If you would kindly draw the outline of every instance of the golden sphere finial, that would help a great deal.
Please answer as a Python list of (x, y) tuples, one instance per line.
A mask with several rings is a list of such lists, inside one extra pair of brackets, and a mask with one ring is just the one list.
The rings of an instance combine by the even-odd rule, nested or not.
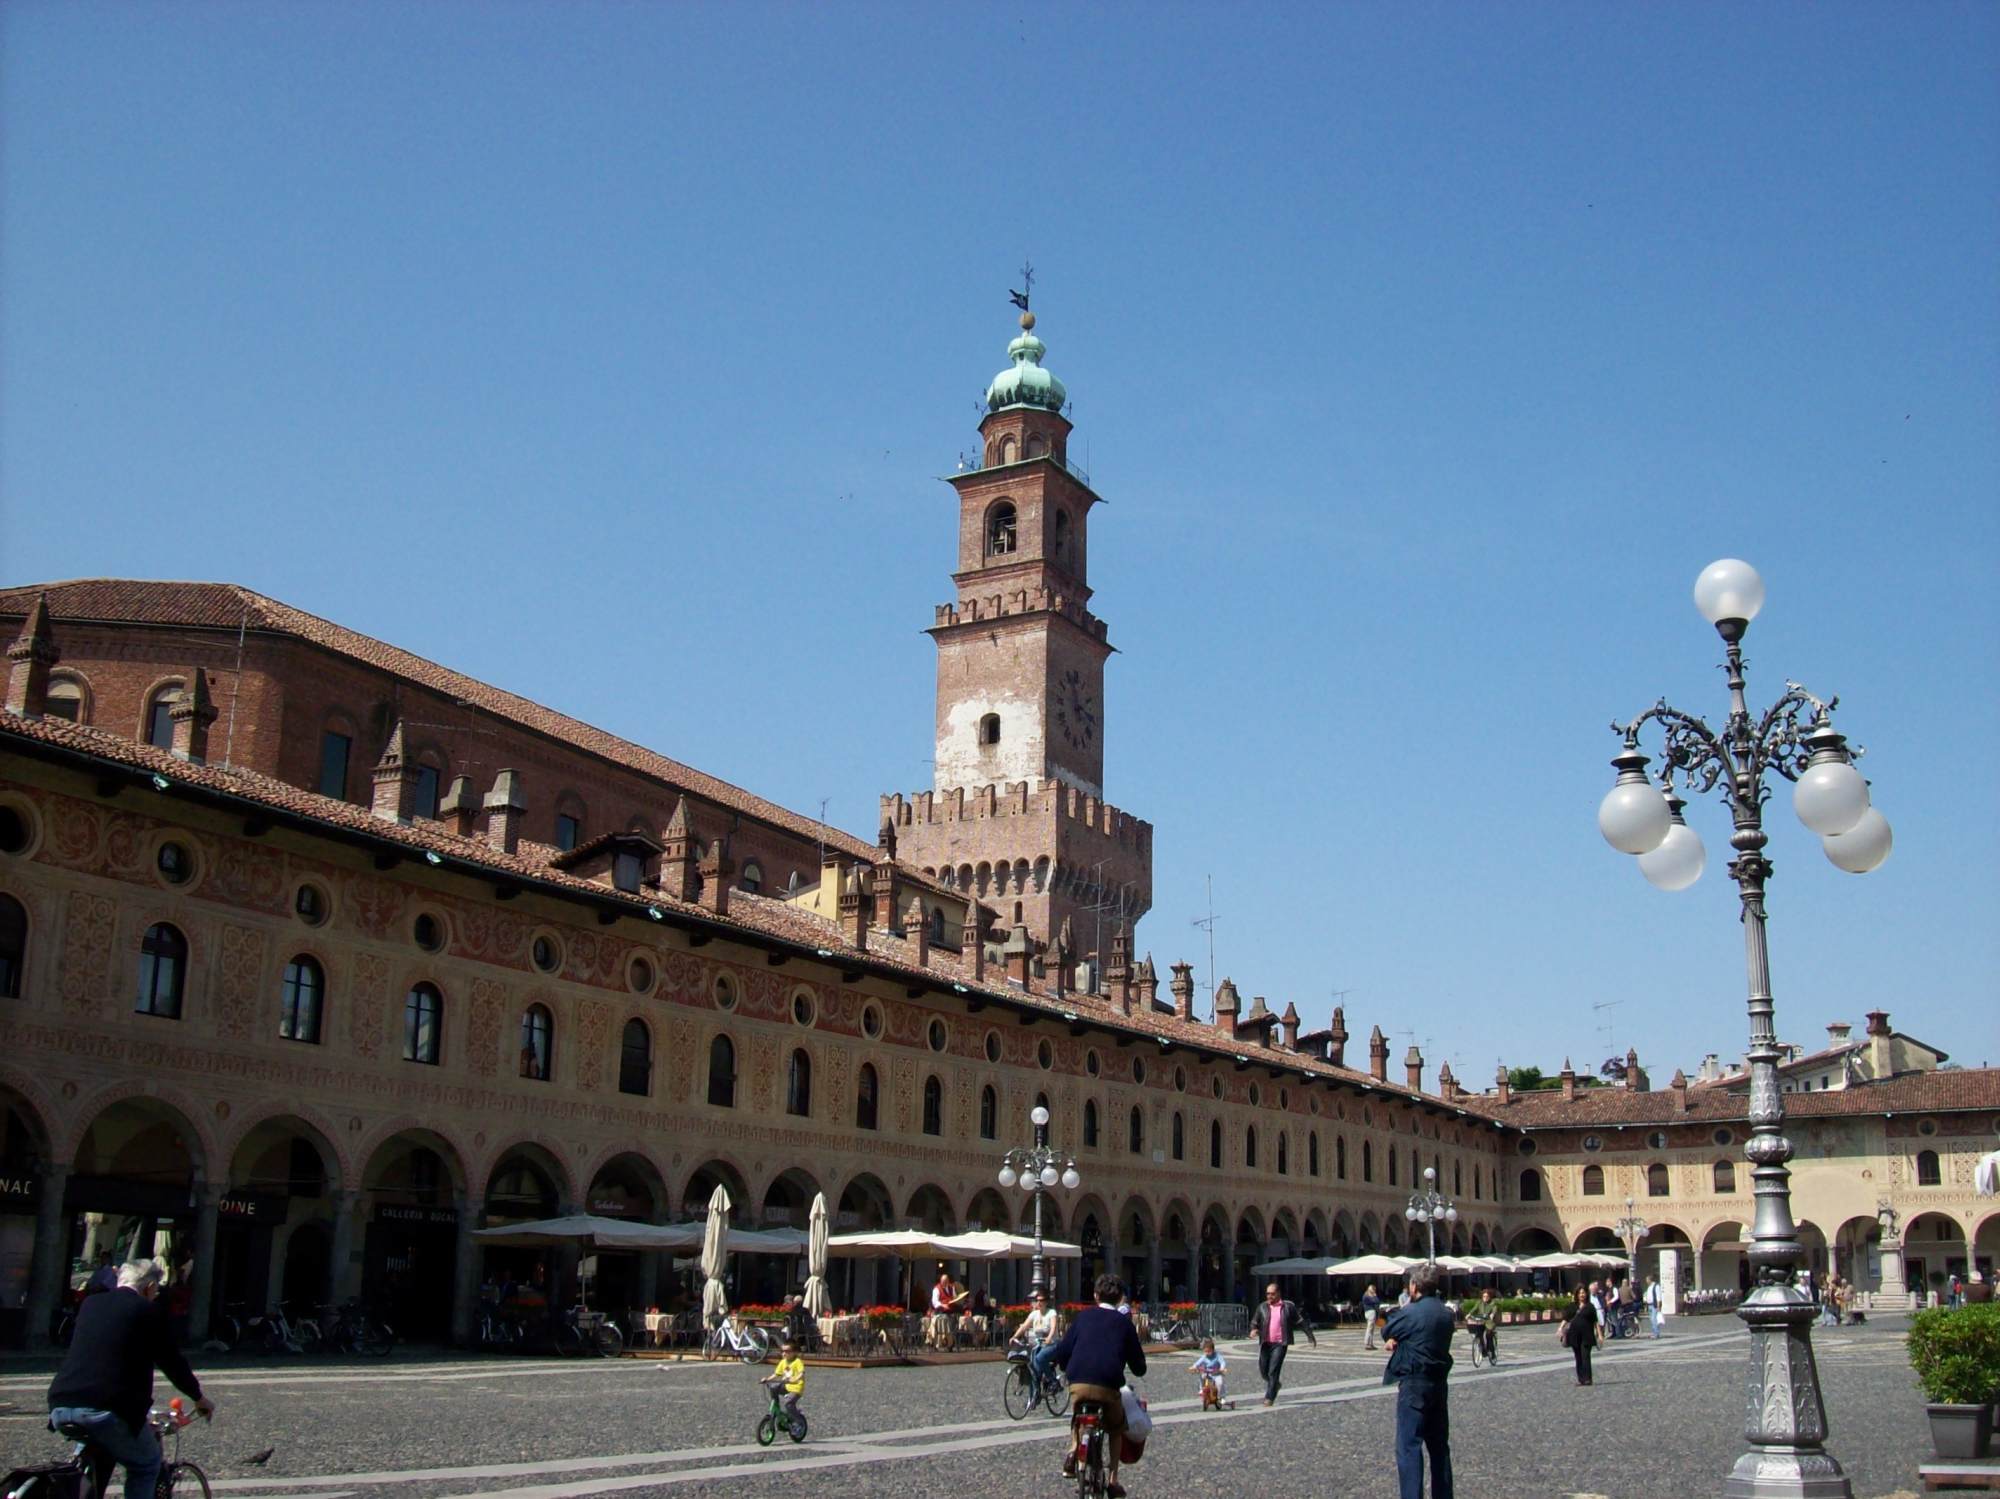
[(1023, 311), (1019, 319), (1019, 323), (1024, 332), (1031, 331), (1035, 327), (1036, 321), (1034, 314), (1030, 311)]

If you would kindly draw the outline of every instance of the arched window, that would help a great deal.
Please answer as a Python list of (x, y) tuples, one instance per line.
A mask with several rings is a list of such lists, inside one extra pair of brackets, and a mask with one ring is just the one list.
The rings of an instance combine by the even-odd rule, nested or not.
[(159, 688), (148, 702), (145, 718), (145, 737), (148, 744), (164, 750), (171, 750), (173, 743), (173, 727), (170, 710), (178, 703), (182, 689), (178, 682)]
[(63, 719), (73, 723), (84, 724), (90, 722), (88, 685), (86, 681), (73, 672), (65, 671), (51, 676), (47, 686), (44, 703), (44, 716)]
[(403, 1056), (405, 1060), (427, 1065), (439, 1065), (441, 1045), (442, 999), (440, 991), (427, 981), (411, 987), (406, 996)]
[(189, 947), (183, 935), (172, 924), (158, 923), (149, 927), (142, 940), (135, 1010), (139, 1013), (177, 1019), (181, 1014)]
[(558, 849), (566, 852), (575, 849), (582, 840), (582, 820), (580, 814), (574, 811), (558, 811), (555, 821), (555, 844)]
[(935, 1075), (927, 1076), (923, 1091), (922, 1132), (928, 1135), (940, 1136), (942, 1132), (942, 1084)]
[(1255, 1126), (1251, 1126), (1246, 1129), (1244, 1158), (1246, 1167), (1254, 1170), (1258, 1164), (1257, 1133)]
[(792, 1052), (787, 1070), (786, 1113), (800, 1117), (810, 1117), (811, 1109), (812, 1065), (810, 1055), (802, 1046)]
[(1057, 508), (1054, 514), (1052, 544), (1052, 556), (1056, 562), (1067, 564), (1069, 560), (1069, 550), (1071, 535), (1070, 518), (1065, 509)]
[(872, 1131), (878, 1128), (878, 1084), (876, 1072), (872, 1065), (864, 1063), (860, 1069), (857, 1082), (856, 1123), (858, 1128)]
[(1394, 1186), (1398, 1181), (1398, 1153), (1393, 1144), (1387, 1149), (1388, 1177), (1388, 1184)]
[(1372, 1147), (1372, 1142), (1364, 1141), (1362, 1148), (1362, 1178), (1364, 1182), (1373, 1182)]
[(1662, 1163), (1653, 1163), (1647, 1167), (1647, 1191), (1649, 1197), (1664, 1197), (1669, 1195), (1670, 1188), (1668, 1168)]
[(998, 445), (997, 454), (999, 463), (1004, 464), (1012, 463), (1016, 456), (1016, 445), (1014, 437), (1010, 434), (1002, 437)]
[(986, 535), (988, 556), (1012, 555), (1017, 549), (1017, 516), (1013, 503), (1003, 501), (993, 507), (987, 518)]
[(1347, 1155), (1344, 1136), (1337, 1136), (1335, 1144), (1335, 1163), (1337, 1179), (1343, 1180), (1347, 1179)]
[(1310, 1133), (1308, 1139), (1309, 1175), (1316, 1178), (1320, 1175), (1321, 1169), (1319, 1140), (1316, 1131)]
[(739, 888), (744, 892), (753, 894), (760, 893), (764, 882), (763, 870), (760, 863), (753, 859), (745, 862), (739, 877)]
[(935, 945), (944, 943), (947, 932), (945, 912), (941, 906), (934, 906), (929, 912), (927, 918), (930, 942)]
[(1040, 433), (1033, 433), (1027, 437), (1025, 446), (1024, 457), (1031, 458), (1045, 456), (1047, 449), (1046, 441)]
[(321, 1038), (321, 1019), (325, 982), (321, 965), (309, 955), (297, 955), (289, 962), (284, 973), (281, 998), (280, 1036), (285, 1039), (317, 1045)]
[(1098, 1109), (1094, 1100), (1086, 1100), (1083, 1113), (1083, 1141), (1085, 1148), (1094, 1149), (1099, 1146), (1099, 1122)]
[(1918, 1152), (1916, 1164), (1916, 1181), (1919, 1186), (1941, 1186), (1941, 1175), (1939, 1157), (1936, 1151), (1929, 1150)]
[(1288, 1135), (1282, 1131), (1277, 1135), (1276, 1168), (1279, 1175), (1288, 1175), (1289, 1164), (1288, 1143)]
[(1537, 1202), (1542, 1200), (1542, 1185), (1540, 1172), (1534, 1168), (1525, 1168), (1519, 1174), (1519, 1200), (1523, 1202)]
[(622, 1032), (619, 1083), (620, 1093), (642, 1096), (649, 1094), (652, 1058), (650, 1032), (644, 1021), (635, 1017), (627, 1020)]
[(25, 960), (27, 925), (24, 906), (12, 897), (0, 893), (0, 997), (15, 998), (20, 996)]
[(1604, 1196), (1604, 1173), (1600, 1166), (1593, 1164), (1584, 1168), (1582, 1175), (1582, 1195), (1591, 1196)]
[(1001, 735), (1000, 716), (996, 713), (989, 713), (980, 718), (978, 741), (981, 746), (992, 746), (1000, 743)]
[(1184, 1133), (1184, 1122), (1182, 1114), (1177, 1111), (1172, 1115), (1171, 1130), (1171, 1147), (1172, 1159), (1179, 1161), (1184, 1159), (1185, 1146)]
[(529, 1006), (521, 1016), (519, 1072), (523, 1078), (540, 1081), (550, 1081), (552, 1065), (553, 1019), (547, 1007), (538, 1004)]
[(1130, 1110), (1128, 1129), (1128, 1148), (1131, 1154), (1141, 1154), (1144, 1149), (1144, 1136), (1143, 1117), (1141, 1109), (1135, 1105)]
[(1223, 1142), (1222, 1127), (1219, 1121), (1212, 1121), (1210, 1132), (1210, 1162), (1213, 1169), (1223, 1168)]
[(1736, 1189), (1734, 1162), (1725, 1158), (1714, 1163), (1713, 1168), (1713, 1191), (1718, 1194), (1733, 1194)]
[(1454, 1160), (1452, 1179), (1453, 1183), (1453, 1195), (1462, 1195), (1462, 1162)]
[(979, 1112), (979, 1127), (980, 1139), (993, 1140), (997, 1138), (997, 1092), (990, 1084), (981, 1089)]
[(734, 1045), (726, 1034), (717, 1034), (710, 1043), (709, 1054), (707, 1101), (712, 1107), (733, 1108), (736, 1081)]

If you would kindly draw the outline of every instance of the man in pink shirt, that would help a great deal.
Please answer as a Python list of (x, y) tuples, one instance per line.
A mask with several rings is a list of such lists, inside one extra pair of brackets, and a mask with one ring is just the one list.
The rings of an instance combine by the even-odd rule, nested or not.
[(1264, 1303), (1256, 1308), (1251, 1320), (1258, 1339), (1258, 1368), (1265, 1381), (1264, 1406), (1273, 1405), (1279, 1391), (1282, 1366), (1296, 1329), (1303, 1328), (1309, 1341), (1316, 1343), (1309, 1324), (1305, 1322), (1296, 1304), (1282, 1298), (1276, 1282), (1266, 1286)]

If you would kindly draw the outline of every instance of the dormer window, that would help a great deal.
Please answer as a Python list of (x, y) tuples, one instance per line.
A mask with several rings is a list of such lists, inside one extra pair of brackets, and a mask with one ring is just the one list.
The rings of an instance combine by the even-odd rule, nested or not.
[(982, 717), (979, 724), (979, 742), (982, 747), (998, 745), (1001, 737), (999, 714), (990, 712)]
[(643, 869), (643, 859), (639, 853), (628, 850), (620, 850), (614, 856), (612, 863), (613, 886), (623, 892), (636, 894), (639, 890)]
[(1013, 554), (1017, 548), (1017, 516), (1015, 506), (1009, 502), (1000, 502), (989, 514), (987, 524), (987, 551), (989, 556), (1003, 556)]

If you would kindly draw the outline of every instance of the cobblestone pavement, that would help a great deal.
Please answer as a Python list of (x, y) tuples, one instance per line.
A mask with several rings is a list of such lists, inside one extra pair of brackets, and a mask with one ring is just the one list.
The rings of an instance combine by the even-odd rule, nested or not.
[[(1059, 1494), (1060, 1424), (1037, 1413), (1016, 1424), (1000, 1409), (1001, 1366), (810, 1372), (805, 1405), (813, 1426), (805, 1445), (758, 1449), (751, 1431), (764, 1406), (756, 1369), (700, 1363), (530, 1360), (408, 1353), (384, 1362), (209, 1360), (202, 1370), (222, 1410), (213, 1428), (191, 1427), (186, 1454), (206, 1465), (219, 1495), (255, 1499), (411, 1499), (476, 1494), (542, 1499), (609, 1493), (637, 1496), (962, 1495), (998, 1499)], [(1746, 1337), (1732, 1318), (1677, 1320), (1668, 1339), (1609, 1345), (1592, 1388), (1577, 1389), (1549, 1326), (1504, 1330), (1499, 1368), (1472, 1370), (1462, 1356), (1452, 1379), (1453, 1448), (1459, 1492), (1482, 1499), (1632, 1499), (1715, 1494), (1740, 1448)], [(1381, 1358), (1345, 1334), (1294, 1350), (1277, 1407), (1262, 1408), (1252, 1347), (1229, 1348), (1234, 1412), (1200, 1413), (1181, 1359), (1159, 1356), (1143, 1387), (1159, 1425), (1144, 1462), (1128, 1472), (1133, 1496), (1393, 1496), (1393, 1391), (1380, 1385)], [(1835, 1452), (1860, 1499), (1910, 1494), (1929, 1442), (1920, 1397), (1909, 1377), (1898, 1317), (1816, 1336)], [(10, 1465), (59, 1454), (39, 1420), (50, 1367), (19, 1360), (0, 1367), (0, 1433)], [(267, 1446), (277, 1451), (261, 1469), (241, 1460)]]

